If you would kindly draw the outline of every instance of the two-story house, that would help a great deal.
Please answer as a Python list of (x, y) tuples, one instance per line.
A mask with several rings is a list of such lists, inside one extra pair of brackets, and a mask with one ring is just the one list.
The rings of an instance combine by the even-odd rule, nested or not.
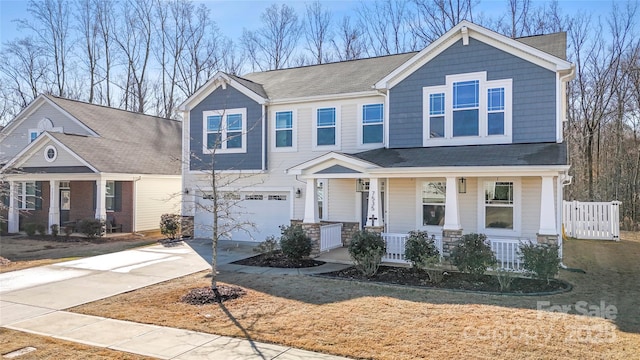
[(87, 218), (97, 218), (109, 221), (111, 229), (126, 232), (133, 232), (158, 229), (162, 213), (177, 213), (180, 209), (181, 195), (180, 157), (181, 149), (181, 122), (48, 95), (40, 95), (11, 121), (0, 133), (0, 179), (11, 196), (3, 196), (4, 208), (0, 217), (7, 220), (8, 233), (18, 232), (28, 223), (43, 225), (50, 231), (52, 225), (65, 226)]
[(203, 209), (210, 200), (211, 184), (206, 174), (214, 159), (216, 169), (229, 176), (238, 176), (237, 186), (229, 185), (221, 191), (239, 191), (241, 219), (251, 219), (258, 228), (250, 233), (232, 233), (233, 240), (263, 241), (267, 235), (279, 235), (278, 225), (300, 220), (311, 233), (320, 223), (341, 223), (347, 230), (364, 226), (388, 233), (405, 233), (419, 228), (442, 237), (446, 245), (465, 233), (477, 232), (499, 239), (559, 242), (561, 230), (562, 188), (569, 166), (563, 135), (566, 108), (565, 87), (574, 74), (573, 65), (565, 60), (566, 33), (515, 39), (508, 38), (465, 20), (420, 52), (247, 74), (241, 77), (218, 73), (180, 108), (184, 111), (183, 142), (183, 187), (191, 191), (183, 203), (183, 215), (194, 217), (196, 237), (210, 237), (211, 215)]

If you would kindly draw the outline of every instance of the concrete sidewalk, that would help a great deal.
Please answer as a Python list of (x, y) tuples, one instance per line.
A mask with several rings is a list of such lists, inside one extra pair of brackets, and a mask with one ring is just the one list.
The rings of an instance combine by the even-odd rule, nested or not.
[[(159, 245), (65, 262), (41, 267), (0, 274), (0, 326), (16, 330), (43, 335), (85, 344), (165, 359), (307, 359), (330, 360), (343, 358), (275, 345), (197, 332), (72, 313), (62, 310), (197, 272), (209, 269), (211, 242), (194, 240), (187, 243), (178, 242), (169, 246)], [(284, 272), (269, 272), (277, 269), (254, 268), (229, 264), (234, 261), (255, 255), (250, 245), (231, 242), (220, 242), (218, 259), (221, 271), (236, 271), (256, 273), (287, 274), (304, 274), (300, 269), (288, 269)], [(332, 271), (335, 265), (326, 264), (306, 273)]]

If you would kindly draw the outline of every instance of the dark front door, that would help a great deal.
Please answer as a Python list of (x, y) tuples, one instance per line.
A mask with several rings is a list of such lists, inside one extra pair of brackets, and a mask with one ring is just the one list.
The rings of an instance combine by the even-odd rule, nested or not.
[(62, 225), (69, 221), (70, 203), (70, 190), (66, 189), (67, 190), (60, 190), (60, 225)]
[(364, 230), (365, 226), (370, 225), (370, 220), (367, 219), (368, 211), (368, 207), (369, 193), (367, 192), (361, 192), (362, 203), (361, 206), (361, 221), (362, 227)]

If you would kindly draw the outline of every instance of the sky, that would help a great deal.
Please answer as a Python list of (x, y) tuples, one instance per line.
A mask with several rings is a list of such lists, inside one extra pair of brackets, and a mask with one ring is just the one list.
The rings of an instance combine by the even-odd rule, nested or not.
[[(242, 33), (243, 28), (254, 29), (260, 27), (260, 15), (263, 10), (273, 3), (283, 3), (270, 0), (207, 0), (203, 1), (195, 1), (205, 3), (211, 10), (211, 16), (226, 36), (237, 41)], [(22, 36), (13, 20), (28, 17), (27, 6), (27, 0), (0, 0), (0, 44)], [(597, 15), (599, 14), (606, 15), (610, 10), (612, 1), (624, 2), (620, 0), (559, 0), (559, 6), (564, 14), (573, 14), (580, 10)], [(353, 15), (356, 7), (361, 0), (330, 0), (321, 2), (331, 10), (335, 19), (339, 19), (344, 15)], [(480, 11), (491, 17), (497, 17), (503, 14), (506, 8), (506, 0), (481, 0), (479, 6), (475, 8), (476, 13)], [(283, 2), (294, 7), (301, 18), (305, 8), (305, 1), (301, 0)], [(543, 4), (541, 0), (533, 0), (534, 5)]]

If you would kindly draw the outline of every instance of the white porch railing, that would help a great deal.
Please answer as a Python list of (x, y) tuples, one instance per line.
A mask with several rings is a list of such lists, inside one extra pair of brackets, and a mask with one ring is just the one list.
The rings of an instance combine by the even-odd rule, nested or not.
[(320, 251), (322, 252), (341, 247), (342, 245), (342, 223), (338, 223), (336, 224), (332, 224), (324, 225), (320, 226)]
[(491, 249), (494, 253), (498, 262), (497, 269), (508, 269), (516, 271), (520, 271), (524, 270), (521, 256), (519, 253), (520, 244), (524, 242), (530, 242), (527, 240), (522, 241), (517, 239), (511, 239), (489, 238)]
[[(408, 238), (408, 234), (396, 233), (383, 233), (382, 236), (386, 243), (386, 253), (382, 259), (383, 262), (398, 263), (410, 263), (405, 258), (405, 251), (406, 239)], [(441, 236), (435, 236), (435, 244), (440, 254), (442, 254), (442, 240)]]
[(618, 201), (606, 202), (591, 202), (563, 201), (563, 224), (566, 235), (580, 239), (619, 240), (619, 208), (622, 203)]

